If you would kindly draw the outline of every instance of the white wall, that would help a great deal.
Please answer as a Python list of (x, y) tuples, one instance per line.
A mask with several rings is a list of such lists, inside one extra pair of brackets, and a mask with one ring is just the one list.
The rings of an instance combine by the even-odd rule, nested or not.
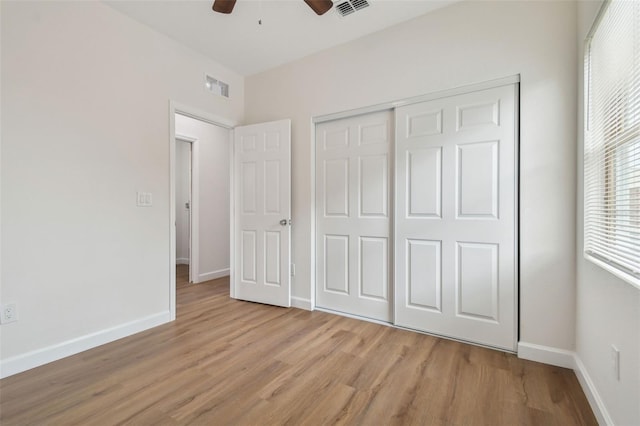
[[(578, 138), (577, 162), (578, 166), (577, 239), (577, 296), (576, 351), (606, 408), (615, 425), (640, 425), (640, 290), (625, 282), (583, 258), (583, 160), (584, 136), (583, 132), (584, 120), (583, 112), (584, 92), (581, 84), (579, 93)], [(578, 4), (578, 41), (582, 59), (583, 42), (601, 5), (599, 1), (585, 1)], [(615, 345), (620, 351), (621, 381), (615, 380), (611, 362), (611, 345)], [(583, 82), (583, 69), (581, 60), (578, 67), (579, 82)]]
[[(48, 361), (54, 355), (85, 347), (83, 342), (100, 342), (169, 318), (170, 253), (169, 158), (169, 99), (233, 121), (242, 121), (244, 106), (244, 78), (123, 15), (100, 2), (1, 2), (1, 130), (2, 146), (1, 167), (2, 267), (0, 299), (18, 303), (19, 322), (1, 325), (1, 353), (3, 376), (30, 364)], [(216, 98), (202, 88), (205, 71), (231, 83), (232, 99)], [(136, 208), (136, 190), (153, 193), (153, 207)]]
[(177, 264), (188, 264), (190, 253), (190, 215), (185, 203), (191, 203), (191, 142), (176, 140), (175, 161), (175, 187), (176, 195), (175, 199), (176, 223), (176, 260)]
[(517, 74), (521, 73), (521, 134), (520, 341), (573, 350), (575, 331), (575, 195), (576, 87), (577, 46), (576, 39), (576, 4), (572, 2), (460, 2), (459, 3), (380, 32), (246, 79), (246, 122), (256, 122), (286, 118), (293, 118), (293, 250), (296, 267), (293, 296), (304, 299), (309, 299), (311, 212), (311, 164), (310, 121), (312, 117)]
[(230, 156), (230, 131), (222, 127), (197, 120), (180, 114), (176, 114), (175, 125), (176, 134), (197, 139), (196, 143), (194, 164), (197, 160), (197, 176), (193, 176), (198, 182), (197, 218), (199, 231), (198, 244), (199, 256), (197, 276), (194, 281), (199, 282), (229, 275), (230, 255), (230, 225), (229, 210), (230, 200), (229, 196), (230, 180), (229, 160)]

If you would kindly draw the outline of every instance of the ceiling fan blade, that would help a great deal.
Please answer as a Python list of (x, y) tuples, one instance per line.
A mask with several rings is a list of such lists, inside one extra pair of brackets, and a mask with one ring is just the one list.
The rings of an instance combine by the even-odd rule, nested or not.
[(318, 15), (322, 15), (333, 7), (333, 2), (330, 0), (304, 0), (311, 9)]
[(213, 4), (212, 9), (217, 12), (225, 14), (229, 14), (232, 12), (236, 2), (236, 0), (215, 0)]

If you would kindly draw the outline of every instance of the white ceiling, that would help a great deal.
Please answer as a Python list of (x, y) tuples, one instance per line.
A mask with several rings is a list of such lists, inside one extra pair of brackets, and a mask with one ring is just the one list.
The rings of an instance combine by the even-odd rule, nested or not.
[[(370, 6), (345, 17), (340, 17), (334, 8), (322, 16), (318, 16), (301, 0), (238, 0), (231, 16), (212, 12), (212, 0), (117, 0), (105, 2), (110, 6), (135, 19), (211, 58), (217, 62), (242, 75), (251, 75), (383, 29), (392, 25), (408, 20), (460, 0), (369, 0)], [(334, 5), (343, 0), (334, 1)]]

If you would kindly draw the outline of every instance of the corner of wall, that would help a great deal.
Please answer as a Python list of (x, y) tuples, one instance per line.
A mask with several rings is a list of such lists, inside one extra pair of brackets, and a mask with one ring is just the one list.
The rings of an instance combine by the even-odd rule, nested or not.
[(599, 394), (597, 389), (580, 357), (575, 352), (574, 357), (574, 372), (582, 388), (597, 419), (599, 424), (613, 425), (614, 423), (602, 399)]
[(523, 342), (519, 342), (517, 355), (519, 358), (542, 363), (573, 370), (590, 405), (599, 424), (604, 425), (612, 425), (614, 424), (601, 396), (598, 391), (585, 366), (579, 356), (576, 352)]
[(291, 306), (295, 308), (304, 309), (302, 310), (312, 311), (312, 307), (311, 302), (309, 299), (302, 298), (294, 296), (291, 296)]
[(575, 352), (567, 350), (525, 342), (518, 342), (517, 354), (519, 358), (542, 363), (571, 369), (575, 366), (574, 360)]

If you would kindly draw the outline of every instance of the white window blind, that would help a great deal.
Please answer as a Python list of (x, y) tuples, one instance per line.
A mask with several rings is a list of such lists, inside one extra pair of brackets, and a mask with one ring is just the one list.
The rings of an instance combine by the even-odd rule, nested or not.
[(585, 68), (586, 118), (584, 168), (585, 188), (584, 248), (587, 255), (600, 261), (631, 278), (636, 282), (640, 277), (640, 1), (625, 1), (613, 0), (605, 3), (586, 41)]

